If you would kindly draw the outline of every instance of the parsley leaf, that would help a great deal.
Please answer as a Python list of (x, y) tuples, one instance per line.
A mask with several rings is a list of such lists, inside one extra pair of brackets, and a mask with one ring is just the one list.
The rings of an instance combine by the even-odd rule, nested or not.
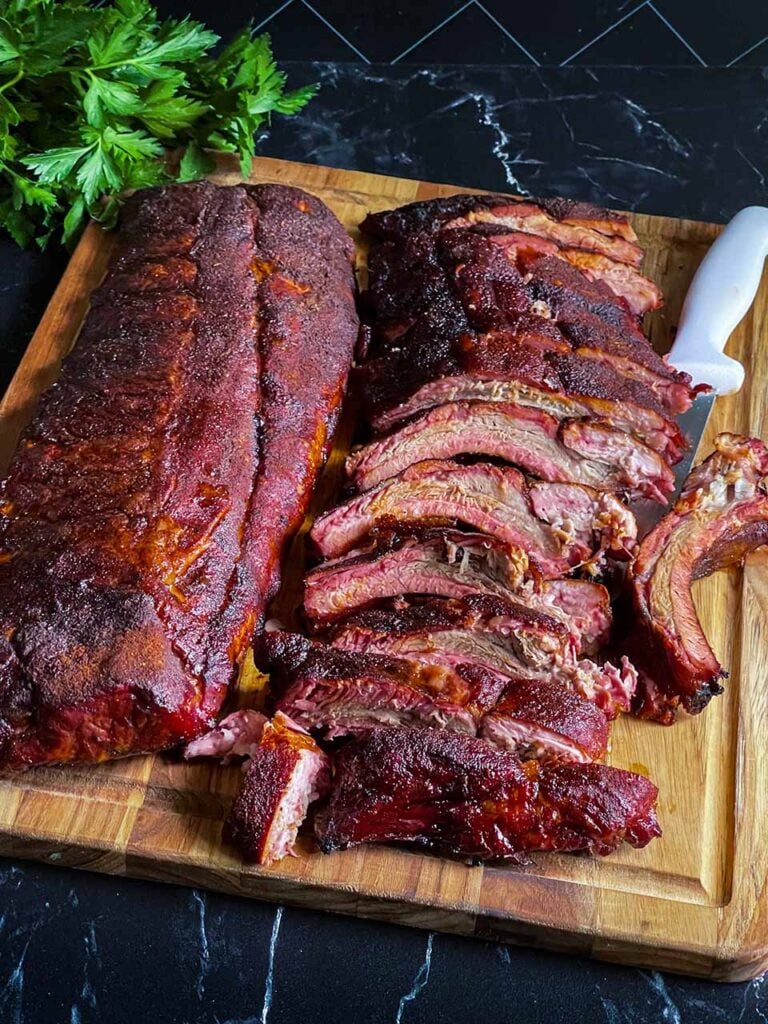
[[(274, 113), (290, 115), (301, 109), (315, 93), (313, 85), (286, 92), (286, 77), (276, 66), (268, 37), (243, 28), (228, 44), (217, 48), (220, 39), (204, 25), (191, 19), (161, 19), (150, 0), (6, 0), (0, 7), (0, 225), (20, 246), (35, 242), (42, 247), (57, 234), (68, 246), (74, 243), (89, 216), (108, 226), (116, 221), (122, 192), (163, 182), (195, 180), (213, 170), (211, 150), (238, 153), (244, 175), (249, 171), (256, 140)], [(181, 150), (179, 161), (169, 158)]]

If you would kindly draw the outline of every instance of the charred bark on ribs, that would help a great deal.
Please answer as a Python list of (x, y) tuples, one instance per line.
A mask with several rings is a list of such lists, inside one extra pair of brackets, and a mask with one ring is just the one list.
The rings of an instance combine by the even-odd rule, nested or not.
[(400, 842), (471, 858), (525, 862), (528, 852), (588, 850), (603, 855), (614, 851), (623, 841), (640, 848), (661, 833), (654, 812), (657, 788), (645, 777), (599, 764), (559, 764), (545, 767), (534, 761), (525, 762), (478, 739), (434, 730), (376, 729), (350, 742), (336, 756), (335, 777), (328, 809), (316, 819), (316, 831), (322, 851), (329, 852), (368, 842)]
[(0, 584), (0, 769), (63, 761), (97, 761), (124, 754), (161, 749), (189, 740), (211, 726), (279, 577), (279, 557), (303, 516), (336, 420), (357, 335), (351, 243), (336, 218), (316, 199), (296, 189), (272, 185), (224, 188), (200, 183), (141, 191), (127, 201), (106, 279), (95, 292), (79, 338), (21, 440), (2, 486)]
[(759, 440), (724, 432), (715, 439), (715, 451), (690, 474), (674, 507), (642, 542), (631, 570), (632, 617), (630, 647), (635, 662), (642, 671), (636, 702), (638, 715), (667, 723), (673, 721), (679, 707), (693, 714), (702, 712), (713, 696), (722, 692), (721, 680), (727, 676), (705, 637), (694, 606), (691, 589), (694, 582), (724, 567), (742, 563), (748, 553), (768, 543), (768, 448)]

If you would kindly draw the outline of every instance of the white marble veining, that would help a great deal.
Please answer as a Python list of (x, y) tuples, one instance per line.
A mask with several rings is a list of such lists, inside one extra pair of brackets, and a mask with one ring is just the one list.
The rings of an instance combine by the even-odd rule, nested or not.
[(662, 1002), (662, 1020), (668, 1024), (682, 1024), (681, 1014), (679, 1009), (669, 992), (664, 978), (660, 972), (656, 971), (652, 971), (648, 977), (649, 984)]
[(262, 1009), (260, 1019), (261, 1024), (267, 1024), (272, 1002), (275, 965), (275, 957), (284, 908), (279, 905), (275, 910), (269, 947), (269, 954)]
[(401, 997), (394, 1024), (401, 1024), (407, 1006), (416, 999), (421, 991), (425, 988), (429, 981), (435, 933), (431, 932), (427, 936), (424, 959), (415, 976), (410, 990)]
[(0, 991), (0, 1020), (8, 1024), (24, 1024), (23, 1007), (24, 985), (24, 967), (31, 940), (27, 940), (23, 947), (15, 965), (11, 971), (5, 983)]
[(205, 993), (205, 980), (210, 967), (210, 953), (206, 923), (206, 894), (197, 890), (192, 890), (192, 898), (197, 908), (198, 918), (199, 948), (199, 966), (196, 983), (196, 991), (198, 999), (202, 1001)]

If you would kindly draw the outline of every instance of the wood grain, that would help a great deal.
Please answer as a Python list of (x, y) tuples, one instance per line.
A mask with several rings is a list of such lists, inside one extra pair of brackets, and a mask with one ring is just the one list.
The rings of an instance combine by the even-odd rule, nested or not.
[[(247, 867), (220, 843), (220, 823), (237, 785), (238, 768), (181, 764), (171, 756), (141, 757), (95, 767), (41, 769), (0, 782), (0, 852), (116, 874), (127, 874), (442, 930), (587, 954), (606, 960), (649, 966), (730, 981), (748, 979), (768, 968), (768, 848), (765, 819), (768, 802), (768, 657), (768, 553), (752, 555), (744, 571), (729, 571), (697, 584), (696, 600), (708, 636), (731, 674), (725, 693), (701, 716), (684, 720), (671, 730), (624, 718), (614, 728), (611, 763), (649, 774), (658, 784), (664, 837), (641, 851), (626, 849), (607, 859), (546, 855), (527, 868), (476, 867), (384, 847), (321, 856), (302, 838), (299, 856), (267, 869)], [(0, 460), (6, 463), (42, 389), (54, 379), (61, 359), (75, 341), (91, 290), (103, 275), (112, 240), (96, 227), (88, 228), (0, 406)], [(367, 211), (461, 191), (454, 187), (258, 158), (251, 179), (297, 184), (324, 199), (353, 233)], [(688, 281), (719, 230), (715, 225), (638, 215), (632, 219), (648, 254), (646, 272), (663, 287), (667, 305), (651, 319), (651, 336), (659, 352), (668, 349)], [(764, 286), (751, 312), (732, 337), (728, 351), (746, 365), (746, 385), (740, 394), (718, 401), (702, 449), (708, 452), (713, 434), (727, 428), (767, 437), (765, 390), (768, 379), (768, 347), (760, 344), (768, 326), (768, 287)], [(301, 539), (294, 545), (283, 605), (292, 605), (301, 571)], [(340, 443), (321, 491), (327, 495), (343, 450)], [(237, 171), (224, 167), (216, 178), (224, 183), (240, 180)]]

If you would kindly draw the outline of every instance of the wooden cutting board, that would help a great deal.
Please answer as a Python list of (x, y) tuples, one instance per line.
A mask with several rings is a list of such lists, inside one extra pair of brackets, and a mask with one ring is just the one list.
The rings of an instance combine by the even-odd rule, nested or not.
[[(708, 637), (731, 674), (726, 691), (704, 714), (669, 729), (625, 718), (614, 726), (612, 764), (649, 774), (660, 788), (659, 815), (665, 835), (644, 850), (624, 849), (609, 858), (543, 855), (529, 868), (477, 867), (387, 847), (361, 849), (325, 856), (313, 852), (310, 838), (301, 839), (299, 855), (267, 869), (247, 867), (220, 842), (221, 822), (238, 782), (239, 770), (208, 764), (182, 764), (169, 755), (132, 758), (95, 767), (39, 769), (0, 783), (0, 852), (103, 872), (137, 876), (504, 941), (540, 945), (616, 961), (729, 980), (748, 979), (768, 968), (768, 826), (763, 818), (768, 806), (768, 553), (757, 553), (742, 570), (727, 571), (697, 585), (697, 602)], [(56, 376), (60, 359), (74, 343), (91, 291), (103, 274), (111, 246), (111, 237), (92, 225), (80, 243), (0, 407), (0, 459), (7, 461), (40, 393)], [(455, 187), (257, 158), (251, 178), (302, 186), (327, 202), (353, 234), (365, 212), (461, 191)], [(719, 229), (708, 224), (639, 215), (632, 219), (647, 253), (646, 272), (662, 286), (667, 305), (652, 318), (651, 335), (658, 350), (667, 350), (689, 279)], [(768, 348), (762, 344), (768, 313), (767, 285), (732, 339), (728, 351), (746, 364), (746, 383), (740, 394), (718, 401), (701, 451), (709, 452), (712, 433), (726, 429), (768, 437), (765, 396), (768, 385)], [(223, 169), (217, 180), (234, 184), (238, 173)], [(294, 581), (300, 573), (298, 546), (291, 565)]]

